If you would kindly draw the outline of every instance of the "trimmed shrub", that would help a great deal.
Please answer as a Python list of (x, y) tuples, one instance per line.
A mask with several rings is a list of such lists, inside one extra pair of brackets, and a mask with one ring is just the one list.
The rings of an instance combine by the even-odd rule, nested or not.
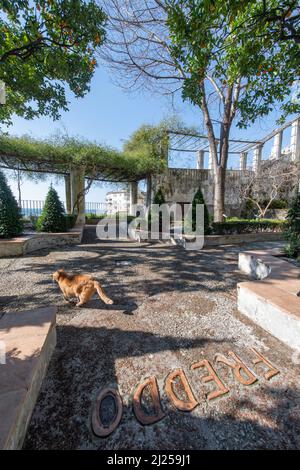
[[(160, 205), (165, 204), (165, 198), (161, 188), (160, 187), (154, 197), (152, 204), (156, 204)], [(152, 213), (151, 209), (149, 212), (148, 218), (148, 222), (149, 230), (151, 230), (151, 226), (152, 220), (155, 221), (155, 217), (157, 217), (157, 215)], [(162, 232), (162, 214), (160, 211), (159, 216), (159, 232)]]
[(0, 171), (0, 238), (10, 238), (21, 234), (23, 229), (23, 224), (21, 211), (13, 194), (10, 188), (7, 183), (5, 175)]
[(287, 245), (285, 249), (286, 254), (290, 257), (300, 257), (300, 194), (299, 192), (293, 200), (290, 208), (288, 211), (286, 221), (285, 238), (287, 241)]
[(38, 232), (50, 232), (54, 233), (66, 231), (66, 217), (63, 205), (60, 200), (56, 191), (51, 185), (47, 194), (44, 207), (42, 212), (37, 222), (37, 228), (36, 226)]
[(199, 188), (197, 192), (195, 194), (192, 203), (192, 227), (188, 226), (191, 224), (187, 223), (185, 225), (185, 231), (188, 233), (192, 228), (192, 232), (196, 230), (196, 210), (197, 204), (200, 204), (204, 205), (204, 235), (208, 235), (210, 232), (210, 218), (209, 213), (207, 207), (205, 203), (204, 197), (200, 188)]
[(72, 229), (75, 225), (77, 217), (77, 215), (75, 214), (66, 214), (65, 216), (65, 220), (66, 230), (68, 230)]
[(286, 227), (287, 222), (283, 220), (265, 219), (245, 219), (231, 218), (233, 219), (228, 219), (224, 222), (216, 222), (212, 224), (213, 234), (219, 235), (236, 234), (250, 233), (269, 232), (283, 232)]

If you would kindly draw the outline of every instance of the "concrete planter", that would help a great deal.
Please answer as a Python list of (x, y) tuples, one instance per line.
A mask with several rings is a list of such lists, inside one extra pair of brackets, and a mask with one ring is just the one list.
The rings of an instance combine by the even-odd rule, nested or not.
[[(262, 232), (258, 233), (243, 234), (213, 235), (209, 235), (205, 236), (205, 240), (204, 247), (209, 246), (226, 245), (247, 243), (254, 242), (281, 241), (284, 239), (282, 232)], [(151, 236), (150, 232), (138, 230), (131, 230), (129, 235), (133, 240), (140, 241), (146, 240), (151, 241), (150, 236)], [(178, 245), (182, 245), (182, 241), (188, 241), (193, 239), (193, 237), (186, 235), (177, 240), (172, 237), (168, 240), (169, 239), (163, 240), (167, 242), (170, 241)]]
[(74, 245), (78, 244), (81, 242), (83, 230), (83, 225), (75, 227), (68, 232), (60, 233), (37, 233), (11, 239), (4, 239), (0, 240), (0, 258), (15, 256), (21, 256), (41, 249), (59, 246)]

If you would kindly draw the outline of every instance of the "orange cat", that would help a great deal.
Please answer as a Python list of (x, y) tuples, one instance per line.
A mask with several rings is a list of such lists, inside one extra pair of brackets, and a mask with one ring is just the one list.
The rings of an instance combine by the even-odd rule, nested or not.
[(89, 301), (96, 291), (101, 299), (107, 304), (113, 304), (113, 302), (105, 293), (99, 282), (95, 280), (92, 276), (88, 275), (70, 275), (65, 272), (64, 269), (61, 269), (52, 274), (53, 280), (57, 281), (61, 290), (66, 301), (70, 302), (70, 298), (78, 297), (78, 301), (75, 306), (79, 307), (83, 305)]

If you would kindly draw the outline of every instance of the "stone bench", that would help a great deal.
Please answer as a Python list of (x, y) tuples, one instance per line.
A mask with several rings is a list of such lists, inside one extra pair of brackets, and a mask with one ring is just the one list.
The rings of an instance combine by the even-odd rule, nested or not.
[(3, 314), (0, 318), (0, 449), (8, 450), (21, 448), (25, 437), (26, 432), (46, 370), (56, 343), (56, 332), (55, 328), (56, 312), (56, 307), (49, 307), (28, 311)]
[(248, 251), (239, 254), (239, 268), (253, 277), (257, 274), (253, 260), (257, 260), (259, 269), (258, 272), (265, 272), (260, 268), (265, 264), (267, 275), (263, 280), (255, 280), (239, 283), (237, 287), (237, 299), (239, 311), (247, 316), (260, 326), (291, 347), (300, 350), (300, 297), (297, 296), (300, 291), (300, 270), (288, 262), (277, 256), (270, 256), (266, 251)]

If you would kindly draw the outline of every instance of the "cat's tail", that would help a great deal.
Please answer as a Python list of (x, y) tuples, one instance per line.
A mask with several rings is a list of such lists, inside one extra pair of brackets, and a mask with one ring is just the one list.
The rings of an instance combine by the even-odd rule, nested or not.
[(94, 286), (97, 291), (98, 294), (101, 300), (102, 300), (107, 304), (113, 304), (113, 300), (108, 297), (105, 293), (103, 289), (98, 281), (94, 281)]

